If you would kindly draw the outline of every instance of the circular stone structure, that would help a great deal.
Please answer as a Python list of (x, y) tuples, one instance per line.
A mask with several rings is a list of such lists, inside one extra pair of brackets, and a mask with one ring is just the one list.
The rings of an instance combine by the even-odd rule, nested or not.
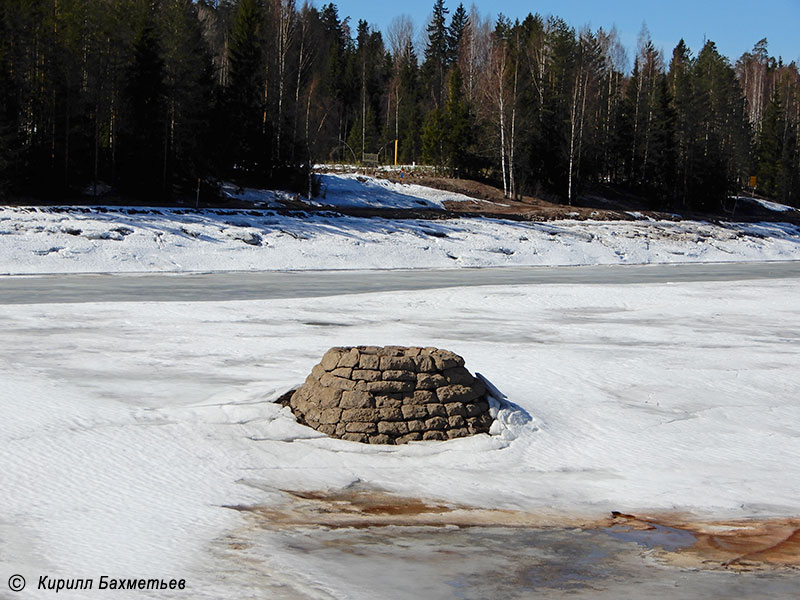
[(330, 436), (356, 442), (379, 444), (401, 444), (417, 440), (444, 440), (488, 432), (493, 419), (490, 415), (485, 385), (465, 368), (463, 358), (449, 351), (435, 348), (358, 346), (331, 348), (313, 369), (303, 385), (291, 395), (288, 404), (298, 421)]

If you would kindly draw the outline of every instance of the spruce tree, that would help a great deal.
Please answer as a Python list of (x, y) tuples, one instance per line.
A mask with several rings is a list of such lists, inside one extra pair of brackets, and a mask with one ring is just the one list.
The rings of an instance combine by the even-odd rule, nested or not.
[(422, 159), (428, 164), (434, 165), (438, 168), (443, 165), (445, 154), (445, 142), (447, 134), (447, 121), (445, 111), (441, 108), (434, 108), (427, 114), (421, 136), (422, 148)]
[(756, 149), (756, 170), (759, 192), (771, 196), (777, 196), (781, 187), (782, 161), (784, 154), (783, 133), (786, 125), (783, 118), (783, 108), (779, 92), (776, 88), (766, 107), (761, 124), (761, 128)]
[(157, 194), (163, 197), (165, 183), (163, 175), (165, 118), (165, 73), (156, 21), (156, 5), (147, 8), (144, 20), (133, 47), (133, 58), (124, 92), (127, 102), (127, 116), (121, 136), (121, 183), (123, 187), (138, 193), (144, 192)]
[(457, 66), (451, 70), (448, 80), (448, 98), (445, 108), (445, 128), (443, 144), (443, 161), (452, 175), (462, 175), (465, 167), (470, 163), (467, 155), (471, 142), (472, 127), (468, 107), (463, 97), (461, 72)]
[(437, 107), (441, 107), (444, 89), (445, 74), (448, 63), (450, 48), (446, 19), (449, 10), (445, 7), (444, 0), (435, 0), (432, 16), (426, 30), (428, 38), (425, 54), (425, 60), (423, 66), (423, 70), (427, 79), (433, 105)]
[(450, 24), (448, 28), (447, 36), (448, 44), (448, 55), (447, 59), (449, 64), (453, 64), (457, 61), (459, 48), (465, 30), (469, 21), (469, 17), (467, 12), (462, 3), (459, 3), (451, 18)]
[(693, 66), (693, 60), (690, 52), (682, 38), (673, 51), (668, 73), (669, 89), (671, 95), (675, 121), (674, 128), (675, 152), (675, 171), (671, 196), (674, 208), (686, 208), (689, 197), (690, 182), (693, 178), (696, 120), (691, 74)]
[(263, 105), (265, 60), (262, 48), (264, 35), (263, 8), (259, 0), (240, 0), (230, 37), (229, 61), (230, 65), (230, 83), (226, 91), (223, 110), (227, 124), (227, 143), (224, 148), (224, 156), (228, 158), (228, 167), (243, 175), (261, 178), (268, 175), (269, 161), (268, 150), (265, 143), (269, 133), (267, 129), (271, 124), (270, 118), (266, 119)]

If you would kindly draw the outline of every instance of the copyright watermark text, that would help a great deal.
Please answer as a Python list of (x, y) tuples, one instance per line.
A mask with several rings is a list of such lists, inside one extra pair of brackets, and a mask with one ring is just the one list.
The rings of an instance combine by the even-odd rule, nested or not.
[[(187, 587), (185, 579), (171, 578), (121, 578), (103, 575), (98, 578), (74, 578), (52, 577), (48, 575), (39, 575), (35, 589), (58, 593), (63, 591), (80, 590), (139, 590), (143, 591), (162, 590), (183, 590)], [(15, 592), (22, 591), (26, 585), (26, 580), (22, 575), (14, 574), (8, 580), (8, 588)]]

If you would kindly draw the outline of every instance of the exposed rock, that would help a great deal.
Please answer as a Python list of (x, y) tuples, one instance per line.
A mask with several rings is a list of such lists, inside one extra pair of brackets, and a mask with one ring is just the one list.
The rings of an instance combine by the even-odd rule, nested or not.
[(292, 394), (288, 404), (299, 421), (328, 435), (350, 441), (374, 444), (400, 444), (420, 440), (444, 440), (487, 432), (492, 423), (484, 384), (465, 368), (463, 358), (449, 351), (432, 348), (390, 346), (384, 347), (362, 346), (331, 348), (313, 369), (303, 385)]

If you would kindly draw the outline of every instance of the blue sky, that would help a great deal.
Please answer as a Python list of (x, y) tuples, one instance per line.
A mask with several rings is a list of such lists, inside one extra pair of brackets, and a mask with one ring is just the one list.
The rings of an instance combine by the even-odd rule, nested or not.
[[(667, 59), (680, 38), (684, 38), (696, 55), (706, 38), (715, 41), (719, 50), (733, 62), (763, 37), (768, 38), (770, 55), (783, 57), (785, 62), (800, 61), (800, 0), (769, 0), (765, 2), (684, 0), (668, 1), (603, 0), (540, 0), (525, 2), (518, 0), (481, 0), (475, 2), (480, 12), (493, 18), (502, 13), (511, 18), (524, 18), (529, 12), (554, 15), (564, 18), (571, 26), (578, 27), (587, 24), (593, 29), (600, 27), (609, 29), (615, 24), (631, 58), (642, 23), (646, 23), (655, 44), (663, 50)], [(340, 0), (337, 4), (341, 17), (350, 16), (354, 23), (361, 18), (385, 31), (392, 19), (399, 14), (409, 14), (418, 28), (427, 23), (434, 0), (406, 0), (402, 2), (383, 2), (379, 0)], [(451, 13), (458, 4), (458, 0), (444, 0)], [(463, 5), (468, 9), (472, 1), (466, 0)], [(316, 0), (317, 7), (328, 1)]]

